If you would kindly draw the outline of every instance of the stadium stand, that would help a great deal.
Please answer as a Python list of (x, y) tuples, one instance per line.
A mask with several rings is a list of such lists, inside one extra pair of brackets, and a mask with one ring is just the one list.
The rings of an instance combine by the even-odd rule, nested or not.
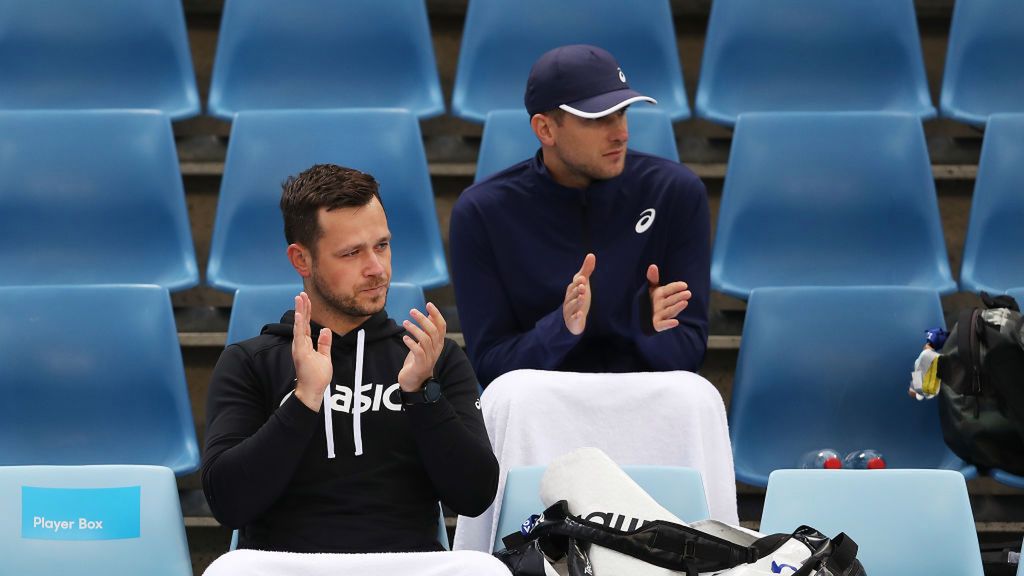
[(316, 0), (277, 1), (273, 0), (228, 0), (225, 4), (218, 41), (208, 104), (210, 115), (230, 120), (236, 112), (251, 110), (289, 109), (373, 108), (389, 107), (404, 108), (422, 118), (436, 116), (445, 110), (434, 54), (426, 8), (424, 0), (400, 0), (383, 3), (372, 0), (347, 0), (343, 2)]
[(746, 298), (753, 289), (764, 286), (882, 285), (927, 287), (946, 295), (957, 290), (950, 269), (923, 130), (917, 117), (900, 113), (754, 113), (741, 115), (736, 127), (721, 202), (711, 264), (712, 288), (738, 298)]
[(234, 123), (219, 197), (206, 279), (213, 288), (229, 291), (248, 286), (295, 283), (295, 272), (286, 258), (279, 206), (282, 182), (315, 163), (335, 163), (370, 173), (377, 179), (392, 233), (392, 280), (430, 288), (448, 284), (448, 274), (420, 130), (416, 118), (407, 111), (395, 109), (352, 109), (329, 111), (260, 111), (239, 113)]
[(751, 112), (815, 111), (899, 111), (927, 119), (936, 115), (928, 89), (913, 0), (790, 0), (763, 2), (756, 0), (715, 0), (711, 8), (696, 98), (697, 116), (731, 127), (740, 114)]
[[(514, 110), (497, 110), (487, 113), (477, 164), (475, 181), (480, 181), (492, 174), (535, 155), (540, 145), (531, 127), (529, 117), (522, 109)], [(629, 148), (635, 150), (661, 156), (679, 162), (679, 157), (670, 117), (665, 112), (653, 107), (648, 108), (646, 104), (638, 104), (627, 111), (629, 130)]]
[[(889, 468), (932, 468), (957, 470), (972, 478), (977, 472), (953, 455), (943, 441), (935, 402), (916, 402), (906, 395), (913, 363), (923, 346), (925, 330), (944, 325), (941, 303), (934, 290), (905, 287), (857, 287), (825, 288), (786, 287), (757, 289), (750, 295), (729, 410), (729, 423), (737, 480), (753, 485), (765, 487), (773, 470), (797, 467), (802, 454), (830, 447), (844, 454), (854, 450), (875, 449), (883, 454)], [(825, 510), (830, 506), (817, 502)]]
[(652, 0), (631, 4), (627, 9), (613, 0), (565, 0), (555, 3), (539, 0), (524, 0), (513, 2), (502, 0), (470, 0), (463, 31), (452, 97), (452, 114), (472, 122), (483, 122), (488, 111), (503, 109), (522, 109), (526, 82), (532, 63), (546, 51), (564, 44), (593, 44), (608, 50), (619, 62), (632, 88), (655, 99), (674, 121), (684, 120), (691, 115), (686, 98), (671, 12), (668, 0)]
[(176, 120), (194, 116), (200, 112), (200, 104), (186, 30), (182, 3), (177, 0), (109, 0), (82, 2), (75, 0), (5, 0), (0, 7), (0, 109), (158, 109)]
[(971, 292), (985, 291), (996, 294), (1024, 284), (1024, 196), (1020, 185), (1024, 177), (1024, 114), (994, 114), (988, 121), (974, 188), (960, 277), (960, 290)]
[(857, 556), (867, 573), (874, 575), (897, 574), (912, 576), (983, 576), (983, 570), (979, 545), (975, 533), (975, 523), (964, 477), (952, 471), (936, 470), (781, 470), (772, 473), (768, 483), (760, 530), (765, 533), (789, 533), (804, 523), (830, 536), (845, 532), (859, 545)]
[(165, 466), (181, 477), (199, 469), (199, 452), (183, 364), (168, 292), (159, 286), (130, 285), (93, 286), (1, 287), (0, 297), (0, 397), (0, 466), (25, 465), (143, 464)]
[(5, 247), (0, 253), (0, 285), (142, 283), (157, 284), (176, 292), (198, 284), (199, 275), (171, 124), (167, 116), (154, 111), (4, 111), (0, 113), (0, 201), (0, 241)]
[(948, 118), (983, 127), (991, 114), (999, 113), (1024, 112), (1024, 60), (1020, 56), (1024, 51), (1024, 4), (1016, 0), (973, 0), (956, 2), (952, 18), (940, 102), (942, 114)]
[[(74, 574), (84, 576), (130, 576), (140, 574), (155, 576), (189, 576), (193, 575), (188, 545), (174, 474), (166, 467), (138, 465), (98, 465), (94, 466), (0, 466), (0, 501), (8, 513), (0, 514), (0, 566), (6, 574)], [(30, 530), (36, 522), (65, 520), (69, 517), (74, 518), (64, 530), (54, 528), (52, 536)], [(81, 511), (90, 513), (85, 526), (81, 526), (79, 517), (70, 515)], [(26, 516), (41, 511), (62, 516)]]

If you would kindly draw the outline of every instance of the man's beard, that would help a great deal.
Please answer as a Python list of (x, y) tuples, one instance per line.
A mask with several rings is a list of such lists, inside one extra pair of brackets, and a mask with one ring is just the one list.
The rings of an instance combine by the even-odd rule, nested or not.
[[(377, 302), (370, 301), (369, 305), (362, 305), (356, 296), (344, 296), (335, 292), (322, 282), (320, 277), (314, 269), (311, 274), (314, 286), (321, 300), (336, 313), (351, 317), (365, 317), (376, 313), (384, 308), (387, 296), (386, 290), (384, 296)], [(380, 284), (375, 281), (371, 286)], [(362, 286), (361, 289), (369, 286)]]

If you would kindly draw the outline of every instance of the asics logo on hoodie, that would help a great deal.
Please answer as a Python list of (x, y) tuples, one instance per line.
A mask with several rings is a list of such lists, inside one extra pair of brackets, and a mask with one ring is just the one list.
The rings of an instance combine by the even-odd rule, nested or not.
[(649, 208), (641, 212), (640, 217), (635, 226), (636, 233), (641, 234), (647, 231), (651, 226), (655, 220), (656, 212), (654, 208)]
[[(388, 386), (370, 383), (359, 386), (359, 404), (358, 412), (361, 413), (369, 411), (378, 412), (384, 409), (397, 412), (403, 408), (398, 398), (399, 385), (397, 382)], [(331, 410), (337, 412), (352, 413), (353, 405), (353, 389), (340, 385), (334, 385), (335, 393), (331, 395)]]

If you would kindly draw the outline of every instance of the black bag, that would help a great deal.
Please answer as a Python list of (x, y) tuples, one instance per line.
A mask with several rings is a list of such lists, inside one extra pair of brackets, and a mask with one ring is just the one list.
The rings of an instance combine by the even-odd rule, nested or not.
[(953, 452), (962, 459), (983, 469), (998, 468), (1017, 475), (1024, 475), (1024, 322), (1016, 302), (1009, 296), (992, 297), (982, 292), (985, 309), (972, 308), (962, 311), (938, 358), (937, 375), (941, 382), (939, 408), (944, 440)]
[(595, 575), (588, 554), (589, 545), (595, 544), (636, 558), (665, 569), (685, 572), (689, 576), (707, 572), (716, 572), (755, 562), (772, 553), (789, 540), (794, 539), (806, 545), (810, 555), (791, 576), (866, 576), (863, 568), (856, 558), (857, 544), (843, 533), (831, 540), (809, 526), (802, 526), (792, 534), (774, 534), (756, 540), (749, 546), (743, 546), (687, 526), (662, 520), (647, 522), (633, 530), (619, 530), (569, 514), (567, 502), (562, 499), (524, 524), (524, 530), (504, 537), (502, 541), (507, 548), (493, 554), (507, 566), (513, 576), (545, 576), (546, 558), (556, 561), (566, 557), (569, 576)]

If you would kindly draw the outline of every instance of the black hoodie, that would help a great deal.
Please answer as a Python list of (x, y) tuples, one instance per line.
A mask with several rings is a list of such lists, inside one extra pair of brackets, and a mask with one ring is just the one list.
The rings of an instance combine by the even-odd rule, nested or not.
[[(409, 351), (401, 339), (406, 332), (382, 311), (348, 334), (332, 336), (331, 435), (326, 434), (324, 406), (315, 413), (293, 395), (295, 373), (291, 353), (294, 312), (289, 310), (278, 324), (265, 325), (260, 336), (226, 347), (213, 371), (207, 404), (206, 448), (202, 464), (203, 489), (214, 516), (225, 526), (240, 529), (239, 548), (302, 552), (380, 552), (441, 550), (437, 541), (438, 499), (463, 516), (477, 516), (489, 506), (496, 493), (498, 469), (480, 413), (477, 380), (463, 351), (448, 338), (435, 367), (435, 377), (441, 382), (443, 397), (435, 404), (401, 407), (396, 378)], [(356, 419), (352, 413), (353, 383), (357, 368), (357, 332), (365, 332), (360, 410)], [(321, 328), (313, 322), (310, 333), (317, 334)], [(333, 444), (334, 458), (328, 457), (330, 440)]]

